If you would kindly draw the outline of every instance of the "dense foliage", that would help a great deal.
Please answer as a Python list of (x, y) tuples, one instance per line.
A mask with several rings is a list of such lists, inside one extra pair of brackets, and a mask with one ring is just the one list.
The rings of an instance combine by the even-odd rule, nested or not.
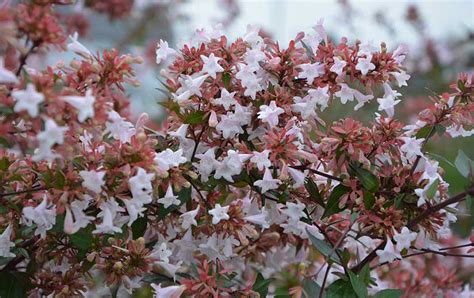
[[(244, 37), (231, 41), (217, 28), (199, 31), (177, 51), (160, 40), (155, 57), (163, 79), (159, 88), (169, 99), (161, 103), (169, 114), (159, 130), (150, 128), (146, 113), (132, 121), (124, 85), (140, 86), (134, 75), (133, 65), (143, 60), (110, 48), (94, 54), (79, 42), (76, 34), (68, 39), (54, 6), (66, 1), (37, 0), (0, 8), (0, 172), (0, 297), (88, 297), (146, 295), (152, 287), (155, 297), (306, 297), (395, 297), (472, 295), (468, 278), (462, 276), (463, 268), (469, 265), (474, 239), (461, 241), (452, 236), (450, 225), (461, 211), (457, 204), (474, 196), (473, 162), (461, 151), (454, 164), (465, 179), (466, 191), (450, 196), (440, 163), (423, 149), (432, 137), (469, 137), (474, 133), (474, 76), (462, 74), (446, 93), (430, 96), (431, 105), (417, 115), (415, 123), (405, 123), (396, 116), (395, 107), (403, 98), (397, 90), (406, 86), (410, 77), (403, 65), (407, 52), (403, 45), (390, 51), (385, 43), (379, 44), (330, 40), (320, 22), (311, 33), (300, 33), (285, 47), (259, 34), (259, 30), (249, 25)], [(346, 115), (335, 121), (324, 121), (322, 116), (338, 101), (360, 110), (374, 101), (379, 107), (368, 124)], [(27, 66), (28, 57), (50, 51), (54, 47), (77, 53), (72, 61), (38, 69)], [(117, 5), (110, 8), (86, 0), (88, 6), (111, 12), (111, 18), (120, 16)]]

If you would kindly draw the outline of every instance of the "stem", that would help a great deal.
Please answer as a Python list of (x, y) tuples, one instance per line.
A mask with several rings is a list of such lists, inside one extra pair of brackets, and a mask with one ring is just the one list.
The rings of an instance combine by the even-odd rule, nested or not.
[(26, 53), (21, 55), (20, 58), (20, 62), (18, 70), (16, 72), (16, 76), (19, 76), (22, 70), (26, 63), (26, 61), (30, 54), (36, 49), (37, 45), (38, 44), (34, 43), (32, 45)]
[(385, 246), (386, 242), (386, 240), (384, 240), (368, 255), (358, 264), (352, 268), (352, 270), (354, 273), (358, 273), (363, 267), (377, 257), (376, 251), (383, 248)]
[(330, 264), (328, 264), (327, 267), (323, 280), (320, 290), (319, 297), (320, 298), (324, 297), (323, 296), (324, 289), (327, 279), (330, 269), (332, 265)]
[(307, 167), (307, 165), (302, 165), (298, 166), (289, 166), (295, 169), (304, 170), (308, 170), (313, 173), (336, 181), (343, 182), (343, 179), (320, 171), (312, 169)]
[(13, 195), (17, 195), (27, 193), (40, 191), (47, 190), (49, 189), (46, 187), (37, 187), (39, 188), (34, 188), (20, 191), (14, 192), (4, 193), (0, 193), (0, 198)]
[(421, 213), (416, 217), (409, 222), (407, 226), (411, 230), (416, 227), (417, 224), (421, 222), (432, 214), (451, 204), (459, 202), (463, 200), (469, 195), (474, 195), (474, 187), (471, 187), (466, 191), (458, 194), (436, 205), (432, 206)]

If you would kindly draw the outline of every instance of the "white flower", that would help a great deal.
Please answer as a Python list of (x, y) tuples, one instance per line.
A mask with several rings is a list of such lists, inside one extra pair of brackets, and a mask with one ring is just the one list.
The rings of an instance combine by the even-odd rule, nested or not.
[(245, 61), (247, 65), (252, 66), (259, 67), (259, 62), (265, 59), (265, 55), (259, 48), (256, 48), (247, 50), (244, 56), (244, 61)]
[(240, 174), (242, 170), (242, 162), (241, 157), (239, 153), (233, 150), (228, 150), (226, 158), (217, 165), (216, 171), (213, 177), (217, 179), (223, 178), (230, 182), (234, 182), (232, 176)]
[(129, 216), (128, 226), (130, 227), (138, 218), (140, 215), (140, 217), (144, 215), (143, 212), (147, 209), (142, 206), (144, 206), (144, 202), (139, 199), (135, 198), (131, 198), (133, 199), (124, 199), (122, 200), (124, 203)]
[(236, 78), (241, 81), (241, 85), (245, 88), (244, 96), (250, 96), (254, 100), (258, 91), (263, 90), (263, 88), (260, 84), (261, 80), (254, 72), (259, 68), (253, 65), (248, 65), (240, 63), (239, 66), (239, 70), (236, 74)]
[(108, 113), (108, 120), (110, 120), (106, 122), (106, 127), (105, 134), (110, 133), (111, 137), (117, 140), (120, 140), (121, 143), (130, 143), (131, 137), (135, 135), (136, 131), (132, 123), (128, 122), (117, 113), (117, 112), (113, 110)]
[(167, 149), (155, 155), (154, 161), (158, 168), (163, 171), (168, 171), (170, 168), (179, 166), (181, 164), (186, 162), (187, 160), (183, 155), (183, 151), (184, 150), (180, 149), (176, 151), (172, 151), (171, 149), (167, 148)]
[(271, 162), (268, 157), (270, 152), (269, 150), (263, 150), (262, 152), (258, 152), (254, 151), (250, 161), (251, 162), (257, 165), (257, 167), (260, 171), (271, 166)]
[(383, 263), (387, 262), (390, 263), (394, 261), (396, 259), (402, 259), (400, 252), (396, 250), (391, 240), (387, 238), (387, 242), (383, 250), (377, 250), (376, 253), (379, 257), (379, 263)]
[(39, 108), (38, 107), (39, 103), (44, 102), (44, 95), (36, 90), (35, 84), (28, 83), (25, 90), (16, 90), (12, 91), (12, 97), (15, 99), (16, 103), (14, 107), (15, 112), (27, 111), (30, 116), (34, 117), (38, 116), (38, 112)]
[(372, 56), (372, 54), (378, 50), (377, 47), (373, 46), (372, 41), (368, 41), (367, 43), (361, 45), (359, 49), (358, 55), (360, 56), (361, 55)]
[(266, 229), (267, 228), (270, 226), (269, 223), (268, 219), (267, 221), (268, 211), (262, 209), (262, 212), (258, 214), (251, 215), (244, 217), (244, 221), (245, 220), (251, 223), (262, 226), (262, 228)]
[(338, 85), (342, 86), (341, 87), (341, 89), (335, 93), (333, 94), (336, 96), (340, 98), (342, 104), (346, 104), (348, 100), (349, 101), (353, 101), (354, 99), (354, 89), (350, 88), (347, 84), (342, 83)]
[(151, 256), (159, 258), (162, 261), (166, 263), (169, 263), (169, 258), (172, 254), (172, 252), (168, 247), (166, 242), (162, 242), (158, 247), (158, 243), (156, 244)]
[(337, 75), (341, 75), (343, 71), (343, 68), (346, 66), (347, 62), (343, 60), (336, 56), (334, 56), (334, 64), (331, 66), (330, 71), (331, 71), (337, 74)]
[(271, 172), (269, 168), (266, 168), (263, 178), (263, 179), (255, 181), (254, 186), (260, 187), (262, 193), (266, 193), (269, 190), (277, 189), (281, 183), (282, 182), (278, 179), (273, 179)]
[(233, 251), (233, 247), (240, 245), (240, 242), (232, 236), (225, 236), (221, 234), (218, 236), (215, 234), (208, 238), (206, 243), (199, 245), (199, 248), (202, 253), (206, 255), (209, 259), (213, 261), (217, 259), (222, 260), (227, 260), (235, 255)]
[(15, 247), (15, 243), (10, 240), (12, 231), (12, 229), (10, 225), (7, 226), (7, 227), (0, 236), (0, 257), (8, 258), (13, 257), (15, 257), (15, 254), (11, 253), (10, 250), (13, 247)]
[(270, 127), (273, 127), (277, 125), (279, 121), (278, 116), (283, 113), (285, 113), (283, 109), (277, 106), (275, 101), (271, 101), (270, 105), (269, 106), (265, 105), (261, 105), (260, 107), (260, 111), (258, 113), (258, 119), (262, 119), (262, 122), (268, 123)]
[(221, 119), (219, 123), (217, 124), (216, 129), (221, 133), (224, 138), (231, 138), (235, 137), (236, 134), (240, 134), (244, 132), (242, 128), (241, 121), (241, 120), (236, 117), (234, 113), (228, 113), (225, 115), (221, 115)]
[(103, 217), (102, 218), (102, 223), (97, 225), (96, 224), (96, 229), (92, 232), (95, 234), (101, 233), (112, 234), (117, 233), (121, 233), (122, 231), (119, 227), (115, 226), (113, 222), (115, 216), (113, 215), (111, 210), (109, 206), (107, 204), (103, 203), (100, 207), (102, 210), (101, 214), (98, 215)]
[(56, 221), (56, 206), (52, 204), (48, 204), (47, 196), (44, 196), (42, 202), (38, 206), (34, 207), (28, 206), (29, 207), (24, 207), (22, 211), (24, 220), (26, 225), (30, 226), (34, 223), (36, 227), (35, 235), (40, 235), (43, 239), (46, 235), (46, 231), (52, 228)]
[(373, 99), (373, 95), (365, 95), (359, 91), (354, 89), (353, 88), (353, 93), (358, 103), (357, 104), (354, 108), (354, 110), (357, 110), (361, 108), (366, 103), (372, 99)]
[(215, 170), (219, 163), (218, 162), (215, 158), (215, 147), (209, 149), (203, 154), (196, 154), (196, 158), (200, 159), (200, 163), (193, 163), (194, 167), (196, 168), (199, 173), (201, 177), (201, 181), (206, 182), (208, 181), (209, 177), (214, 170)]
[(328, 91), (329, 86), (327, 86), (323, 88), (319, 87), (316, 89), (311, 89), (308, 91), (308, 95), (314, 100), (314, 102), (320, 106), (321, 111), (323, 111), (328, 105), (329, 96)]
[(85, 96), (65, 96), (59, 97), (63, 100), (71, 105), (78, 110), (78, 119), (80, 123), (84, 122), (88, 118), (92, 118), (94, 115), (94, 106), (95, 98), (92, 93), (92, 88), (86, 91)]
[(155, 174), (153, 173), (148, 174), (143, 168), (138, 168), (136, 175), (132, 177), (128, 180), (128, 184), (130, 188), (133, 198), (141, 201), (145, 204), (151, 203), (152, 199), (151, 195), (153, 190), (151, 182), (154, 178)]
[(318, 239), (323, 240), (324, 240), (324, 236), (316, 226), (312, 225), (307, 225), (306, 228), (306, 232)]
[(358, 70), (363, 74), (361, 75), (365, 75), (370, 71), (375, 69), (375, 65), (371, 63), (372, 56), (368, 56), (367, 58), (359, 58), (356, 66), (356, 70)]
[(259, 31), (260, 33), (260, 28), (257, 27), (249, 24), (246, 29), (246, 33), (243, 38), (244, 41), (248, 43), (253, 47), (263, 42), (263, 40), (261, 36), (260, 38)]
[(66, 208), (66, 214), (64, 224), (64, 229), (65, 233), (72, 234), (76, 233), (80, 229), (86, 227), (95, 217), (85, 215), (84, 210), (89, 206), (89, 200), (76, 200), (71, 203), (70, 208)]
[(393, 117), (394, 115), (394, 106), (400, 102), (402, 100), (394, 100), (396, 99), (392, 96), (385, 96), (381, 98), (377, 98), (377, 101), (379, 104), (378, 110), (381, 111), (385, 111), (389, 117)]
[(96, 193), (100, 193), (101, 191), (101, 187), (106, 183), (103, 179), (106, 173), (105, 171), (97, 171), (93, 170), (87, 171), (83, 170), (79, 172), (79, 174), (82, 178), (83, 179), (82, 186)]
[(193, 95), (202, 96), (202, 94), (200, 88), (208, 76), (209, 75), (205, 74), (194, 78), (188, 75), (181, 76), (178, 80), (180, 82), (181, 86), (176, 92), (177, 95), (181, 95), (185, 93), (187, 98), (183, 98), (186, 100)]
[(182, 294), (186, 289), (186, 286), (182, 285), (176, 286), (170, 286), (162, 288), (160, 283), (157, 285), (153, 283), (151, 285), (154, 291), (154, 298), (180, 298)]
[(227, 220), (230, 218), (228, 214), (227, 214), (229, 207), (230, 206), (226, 206), (222, 207), (220, 204), (216, 204), (214, 208), (215, 209), (209, 210), (209, 214), (213, 215), (212, 222), (214, 225), (219, 223), (222, 220)]
[(473, 135), (474, 135), (474, 129), (469, 130), (465, 130), (463, 126), (459, 125), (454, 125), (447, 128), (446, 131), (450, 136), (454, 138), (459, 137), (469, 137)]
[(289, 166), (288, 171), (290, 175), (294, 181), (295, 182), (293, 186), (295, 188), (297, 188), (303, 185), (304, 185), (305, 180), (306, 176), (306, 173), (295, 169)]
[(11, 71), (5, 68), (4, 63), (4, 58), (2, 57), (0, 57), (0, 83), (9, 84), (17, 84), (20, 82), (19, 81), (16, 75)]
[(198, 204), (198, 207), (195, 209), (182, 214), (181, 216), (180, 214), (180, 218), (182, 218), (182, 222), (181, 224), (182, 228), (186, 230), (190, 228), (192, 225), (197, 226), (197, 222), (195, 218), (199, 211), (200, 207)]
[(292, 106), (292, 110), (295, 112), (300, 113), (302, 118), (306, 120), (306, 119), (318, 117), (317, 116), (315, 109), (316, 109), (316, 100), (312, 97), (308, 95), (303, 98), (296, 96), (293, 98), (295, 102)]
[(410, 78), (410, 74), (409, 76), (405, 71), (401, 70), (400, 72), (389, 72), (389, 74), (393, 75), (396, 81), (397, 81), (398, 87), (407, 86), (407, 80), (411, 79)]
[(207, 57), (203, 55), (200, 56), (202, 60), (204, 63), (202, 70), (203, 73), (207, 73), (208, 75), (214, 79), (216, 78), (216, 73), (221, 72), (223, 72), (224, 69), (219, 65), (218, 61), (223, 59), (215, 56), (214, 53), (212, 53)]
[(179, 206), (181, 202), (177, 198), (179, 197), (174, 195), (173, 190), (171, 184), (169, 184), (165, 195), (163, 198), (158, 199), (158, 202), (164, 205), (165, 208), (167, 208), (171, 206), (172, 205), (177, 205)]
[(282, 213), (286, 215), (288, 218), (290, 222), (297, 222), (302, 217), (306, 217), (306, 214), (302, 211), (304, 210), (306, 206), (302, 203), (298, 202), (297, 203), (287, 202), (286, 205), (287, 209), (282, 210)]
[(404, 248), (408, 250), (411, 246), (411, 242), (415, 240), (417, 237), (417, 233), (415, 232), (411, 232), (407, 227), (403, 227), (401, 231), (401, 233), (395, 233), (393, 237), (393, 238), (396, 242), (396, 249), (399, 251), (403, 250)]
[(92, 55), (90, 51), (82, 44), (78, 41), (79, 34), (76, 32), (72, 35), (73, 36), (69, 35), (69, 40), (70, 38), (71, 42), (67, 44), (67, 50), (70, 51), (74, 52), (81, 55), (86, 56), (92, 57)]
[(417, 138), (407, 137), (401, 137), (401, 138), (404, 142), (404, 143), (400, 148), (401, 152), (405, 153), (405, 157), (408, 159), (412, 159), (416, 156), (423, 156), (423, 154), (421, 151), (421, 146), (424, 141), (424, 138), (416, 139)]
[(165, 65), (169, 63), (171, 58), (173, 58), (176, 56), (177, 52), (173, 49), (169, 47), (167, 42), (160, 39), (160, 40), (157, 46), (156, 55), (156, 63), (161, 65), (162, 61)]
[(315, 63), (309, 64), (311, 63), (303, 64), (299, 65), (299, 66), (302, 70), (297, 77), (302, 78), (307, 80), (307, 84), (311, 85), (314, 81), (314, 79), (320, 76), (325, 73), (324, 71), (325, 65), (317, 62)]
[(38, 132), (37, 138), (40, 144), (40, 148), (42, 146), (48, 146), (50, 147), (55, 144), (62, 144), (64, 141), (64, 134), (68, 129), (66, 126), (62, 127), (58, 126), (54, 120), (48, 118), (45, 122), (45, 130), (39, 133)]
[(237, 103), (237, 102), (234, 98), (236, 92), (233, 92), (229, 93), (226, 88), (222, 88), (221, 91), (221, 95), (220, 97), (213, 100), (213, 103), (218, 105), (222, 105), (223, 106), (225, 110), (229, 110), (229, 108)]

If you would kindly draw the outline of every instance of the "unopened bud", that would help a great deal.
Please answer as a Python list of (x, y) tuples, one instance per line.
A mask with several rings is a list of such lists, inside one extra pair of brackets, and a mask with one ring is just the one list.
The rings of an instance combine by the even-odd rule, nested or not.
[(216, 127), (218, 125), (218, 121), (216, 113), (213, 111), (211, 111), (210, 118), (209, 117), (209, 122), (208, 122), (210, 127)]
[(113, 269), (117, 271), (121, 270), (123, 267), (123, 263), (119, 261), (118, 261), (113, 265)]

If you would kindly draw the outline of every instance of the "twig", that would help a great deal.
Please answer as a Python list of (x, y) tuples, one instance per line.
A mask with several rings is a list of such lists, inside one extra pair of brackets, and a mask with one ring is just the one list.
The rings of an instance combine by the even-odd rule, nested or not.
[(302, 170), (308, 170), (313, 173), (336, 181), (343, 182), (343, 179), (326, 173), (316, 170), (312, 169), (307, 167), (307, 165), (302, 165), (298, 166), (289, 166), (292, 168)]
[(327, 279), (329, 272), (331, 268), (332, 264), (329, 264), (328, 262), (327, 267), (323, 280), (322, 284), (320, 289), (319, 298), (322, 298), (323, 296), (324, 289)]
[(416, 225), (431, 215), (431, 214), (436, 212), (447, 206), (461, 201), (467, 197), (469, 195), (474, 195), (474, 187), (471, 187), (466, 191), (458, 194), (436, 205), (432, 206), (421, 213), (416, 217), (409, 222), (407, 226), (411, 230), (416, 227)]
[(47, 190), (49, 189), (46, 187), (37, 187), (39, 188), (34, 188), (20, 191), (14, 192), (4, 193), (0, 193), (0, 198), (13, 195), (17, 195), (27, 193), (40, 191)]

